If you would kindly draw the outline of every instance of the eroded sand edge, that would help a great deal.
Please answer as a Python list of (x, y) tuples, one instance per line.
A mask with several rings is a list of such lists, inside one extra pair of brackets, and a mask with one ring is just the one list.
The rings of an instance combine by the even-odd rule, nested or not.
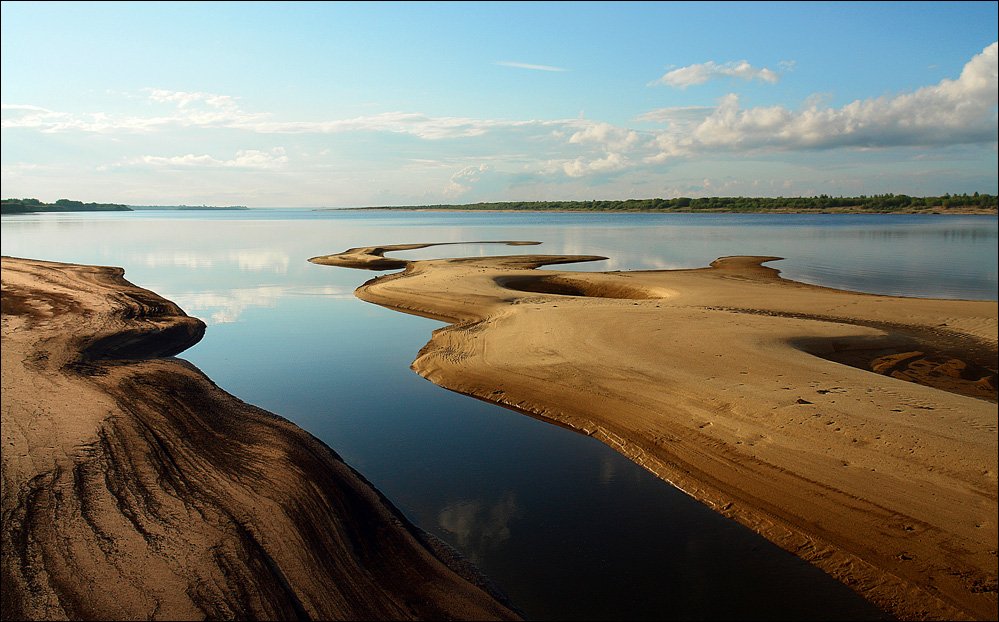
[(387, 500), (325, 445), (285, 419), (244, 403), (221, 390), (192, 365), (169, 357), (200, 340), (205, 326), (165, 299), (125, 281), (119, 269), (2, 258), (2, 564), (2, 606), (4, 619), (510, 619), (517, 617), (481, 586), (485, 582), (408, 522)]
[[(996, 619), (997, 437), (995, 394), (997, 303), (991, 302), (918, 299), (852, 293), (787, 281), (763, 264), (774, 257), (731, 257), (697, 270), (595, 273), (538, 270), (539, 266), (591, 259), (595, 256), (515, 256), (391, 262), (405, 271), (373, 279), (356, 290), (359, 298), (394, 309), (452, 323), (436, 331), (412, 365), (419, 374), (446, 388), (501, 404), (596, 437), (682, 490), (828, 572), (886, 611), (905, 619)], [(329, 265), (372, 268), (386, 251), (425, 245), (358, 248), (309, 260)], [(965, 395), (914, 383), (944, 376)], [(881, 374), (827, 359), (867, 359)]]

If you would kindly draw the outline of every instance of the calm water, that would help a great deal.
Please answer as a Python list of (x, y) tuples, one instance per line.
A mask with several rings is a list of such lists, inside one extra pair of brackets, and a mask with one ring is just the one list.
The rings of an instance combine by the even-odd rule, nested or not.
[(524, 252), (598, 254), (610, 260), (565, 268), (613, 270), (700, 267), (719, 256), (738, 254), (780, 255), (787, 260), (772, 264), (792, 279), (868, 292), (996, 300), (997, 224), (995, 217), (577, 214), (340, 213), (256, 209), (248, 212), (170, 212), (5, 216), (2, 220), (2, 254), (52, 260), (124, 266), (128, 280), (159, 293), (210, 324), (205, 339), (183, 355), (234, 395), (289, 418), (329, 444), (420, 526), (452, 544), (479, 565), (531, 619), (871, 619), (880, 615), (843, 586), (747, 530), (711, 512), (592, 439), (441, 389), (413, 374), (407, 367), (439, 323), (386, 310), (354, 299), (351, 291), (373, 273), (311, 265), (306, 258), (371, 244), (504, 239), (542, 240), (540, 247), (461, 245), (398, 253), (411, 258)]

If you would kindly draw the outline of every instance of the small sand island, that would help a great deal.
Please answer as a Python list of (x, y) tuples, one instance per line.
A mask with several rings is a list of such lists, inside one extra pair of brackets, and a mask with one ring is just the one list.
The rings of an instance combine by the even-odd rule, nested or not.
[(2, 592), (3, 619), (517, 619), (469, 564), (408, 522), (383, 496), (325, 445), (285, 419), (244, 403), (223, 391), (192, 365), (171, 357), (200, 340), (206, 327), (170, 302), (125, 280), (121, 269), (2, 258)]
[(352, 249), (309, 261), (332, 266), (402, 271), (370, 280), (355, 291), (360, 298), (395, 310), (446, 321), (417, 356), (412, 369), (435, 383), (595, 437), (706, 504), (826, 571), (890, 614), (903, 619), (997, 619), (997, 302), (903, 298), (841, 291), (782, 279), (778, 270), (763, 265), (779, 257), (725, 257), (702, 269), (590, 273), (538, 269), (546, 265), (592, 260), (600, 257), (527, 255), (410, 261), (383, 256), (388, 252), (434, 245), (410, 244)]

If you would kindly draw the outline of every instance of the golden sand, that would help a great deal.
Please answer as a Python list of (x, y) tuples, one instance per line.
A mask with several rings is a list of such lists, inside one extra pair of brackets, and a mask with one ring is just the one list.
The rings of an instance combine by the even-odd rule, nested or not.
[(346, 267), (406, 269), (365, 283), (355, 292), (362, 300), (452, 324), (436, 331), (413, 363), (414, 370), (439, 385), (569, 427), (600, 440), (721, 513), (744, 524), (835, 577), (886, 611), (903, 619), (997, 619), (997, 421), (996, 392), (997, 302), (882, 297), (819, 287), (781, 279), (777, 270), (762, 266), (776, 257), (729, 257), (695, 270), (587, 273), (536, 269), (544, 265), (588, 260), (596, 257), (531, 255), (414, 261), (383, 258), (386, 251), (428, 246), (424, 244), (359, 248), (309, 261)]

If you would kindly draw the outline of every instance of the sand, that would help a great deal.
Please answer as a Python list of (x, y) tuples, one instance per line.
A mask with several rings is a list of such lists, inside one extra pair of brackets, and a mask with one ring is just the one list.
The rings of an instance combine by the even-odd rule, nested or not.
[(286, 420), (245, 403), (222, 391), (191, 364), (170, 357), (200, 340), (205, 326), (165, 299), (125, 281), (121, 269), (2, 258), (2, 551), (2, 618), (6, 619), (512, 619), (518, 616), (495, 597), (485, 580), (445, 547), (414, 527), (377, 491), (324, 444)]
[[(997, 304), (993, 302), (919, 299), (846, 292), (783, 280), (777, 270), (762, 265), (777, 257), (729, 257), (695, 270), (588, 273), (537, 269), (541, 266), (595, 257), (526, 255), (415, 261), (389, 259), (405, 270), (368, 281), (355, 292), (362, 300), (451, 323), (436, 331), (413, 363), (414, 370), (435, 383), (595, 437), (706, 504), (826, 571), (890, 614), (906, 619), (997, 619), (997, 418), (996, 395)], [(386, 251), (414, 247), (385, 245), (314, 258), (315, 263), (372, 269)]]

